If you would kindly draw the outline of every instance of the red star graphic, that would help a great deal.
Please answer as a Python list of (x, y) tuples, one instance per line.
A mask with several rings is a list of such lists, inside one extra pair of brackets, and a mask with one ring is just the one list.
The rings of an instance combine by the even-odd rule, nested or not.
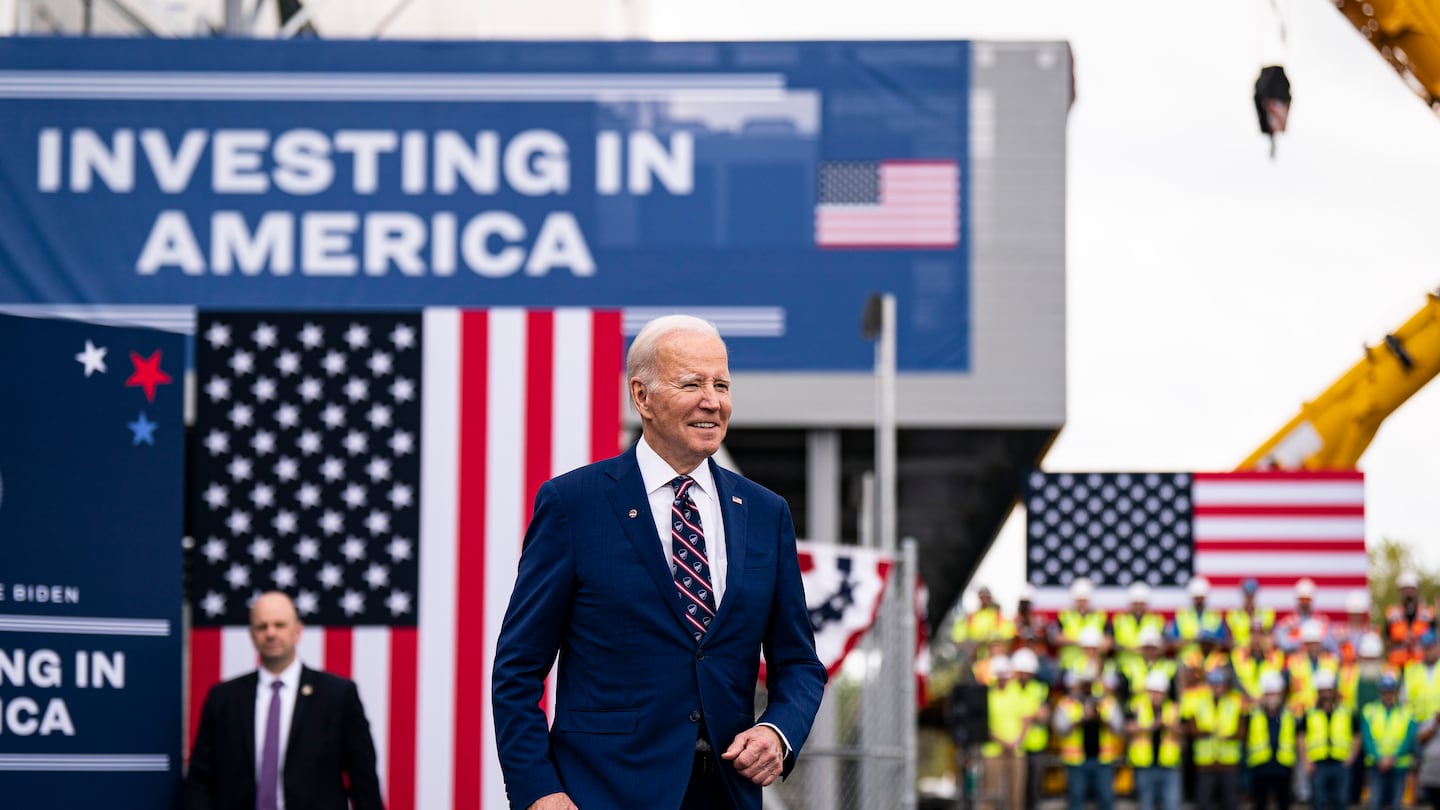
[(160, 369), (161, 351), (157, 349), (149, 358), (142, 358), (140, 354), (134, 351), (130, 352), (130, 358), (134, 368), (134, 372), (126, 381), (125, 385), (131, 387), (138, 386), (143, 387), (148, 401), (155, 402), (156, 385), (172, 383), (172, 377)]

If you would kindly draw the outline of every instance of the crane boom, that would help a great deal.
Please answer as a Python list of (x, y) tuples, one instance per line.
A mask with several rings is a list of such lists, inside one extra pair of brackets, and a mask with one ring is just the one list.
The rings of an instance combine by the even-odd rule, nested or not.
[(1320, 395), (1303, 406), (1300, 413), (1239, 465), (1242, 470), (1354, 469), (1385, 418), (1440, 373), (1440, 293), (1430, 293), (1424, 306), (1377, 346), (1366, 347), (1364, 357)]
[(1398, 72), (1405, 81), (1436, 113), (1440, 115), (1440, 3), (1435, 0), (1334, 0), (1338, 9)]

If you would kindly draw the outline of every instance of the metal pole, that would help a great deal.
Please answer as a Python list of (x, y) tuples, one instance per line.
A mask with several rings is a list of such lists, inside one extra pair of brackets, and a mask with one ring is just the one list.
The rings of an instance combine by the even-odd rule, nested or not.
[(918, 737), (915, 714), (918, 704), (917, 683), (915, 669), (915, 644), (918, 637), (917, 617), (915, 609), (918, 572), (918, 543), (914, 537), (906, 537), (901, 546), (903, 564), (899, 567), (903, 578), (897, 592), (903, 594), (900, 616), (900, 639), (908, 653), (901, 660), (906, 663), (902, 666), (906, 673), (901, 689), (902, 744), (904, 754), (902, 770), (902, 810), (914, 810), (917, 804), (916, 789), (918, 753)]
[(895, 323), (896, 301), (894, 294), (881, 295), (881, 328), (875, 351), (875, 368), (877, 388), (877, 405), (875, 459), (878, 489), (877, 496), (878, 539), (880, 548), (894, 556), (897, 551), (897, 507), (896, 476), (897, 454), (896, 425), (896, 330)]
[[(225, 36), (235, 37), (249, 34), (244, 11), (244, 0), (224, 0), (223, 27), (223, 32)], [(257, 0), (257, 6), (263, 4), (264, 0)]]

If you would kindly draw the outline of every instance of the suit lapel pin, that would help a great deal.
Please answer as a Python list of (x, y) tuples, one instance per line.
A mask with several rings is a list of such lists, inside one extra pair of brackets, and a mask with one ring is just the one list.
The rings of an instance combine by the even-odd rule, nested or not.
[(743, 500), (738, 496), (732, 495), (731, 499), (733, 503), (739, 505), (743, 505)]
[(628, 516), (633, 519), (638, 516), (638, 511), (635, 509), (629, 509)]
[(309, 696), (313, 694), (313, 686), (309, 684), (304, 684), (301, 688), (300, 692), (302, 696)]

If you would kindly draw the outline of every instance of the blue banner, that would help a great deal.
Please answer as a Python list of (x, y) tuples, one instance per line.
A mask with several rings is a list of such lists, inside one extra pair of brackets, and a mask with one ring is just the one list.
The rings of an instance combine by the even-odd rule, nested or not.
[(6, 390), (0, 401), (0, 783), (5, 807), (93, 807), (149, 809), (171, 807), (180, 772), (181, 710), (181, 634), (184, 434), (182, 390), (185, 341), (176, 335), (149, 330), (95, 326), (79, 322), (0, 316), (0, 375)]
[(6, 112), (0, 143), (0, 304), (187, 305), (257, 309), (523, 305), (623, 307), (632, 326), (663, 311), (688, 310), (715, 320), (730, 340), (733, 367), (744, 370), (864, 371), (872, 367), (872, 352), (857, 324), (868, 292), (894, 291), (900, 303), (900, 369), (965, 374), (971, 367), (969, 157), (969, 48), (967, 43), (511, 43), (12, 40), (0, 40), (0, 99)]

